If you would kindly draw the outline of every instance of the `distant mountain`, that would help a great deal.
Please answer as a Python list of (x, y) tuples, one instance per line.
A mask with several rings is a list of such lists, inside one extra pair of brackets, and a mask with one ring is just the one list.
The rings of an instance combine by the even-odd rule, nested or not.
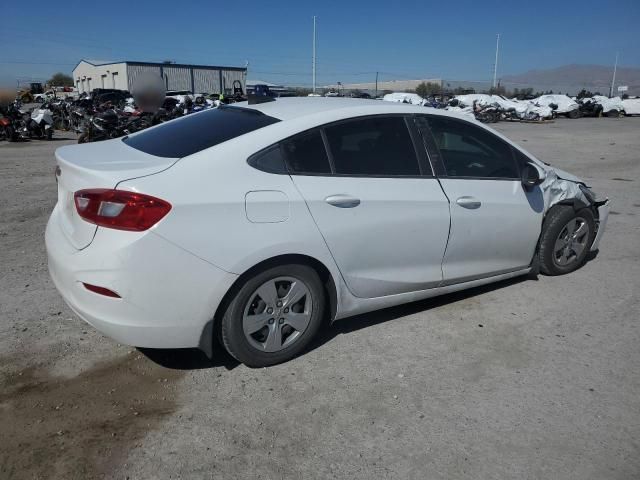
[[(568, 65), (557, 68), (540, 70), (533, 70), (517, 75), (509, 75), (501, 77), (501, 83), (512, 87), (520, 85), (524, 87), (532, 87), (537, 90), (547, 90), (575, 93), (583, 88), (593, 92), (598, 91), (603, 94), (608, 94), (612, 79), (613, 67), (598, 65)], [(618, 67), (616, 74), (615, 88), (621, 85), (629, 86), (629, 95), (640, 95), (640, 68)]]

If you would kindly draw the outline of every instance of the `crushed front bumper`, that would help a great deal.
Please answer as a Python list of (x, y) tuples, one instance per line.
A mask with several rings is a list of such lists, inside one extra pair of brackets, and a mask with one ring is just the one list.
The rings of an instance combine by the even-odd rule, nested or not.
[(608, 218), (610, 211), (610, 203), (608, 199), (601, 203), (596, 207), (598, 214), (598, 223), (597, 232), (591, 247), (589, 251), (594, 251), (598, 250), (599, 244), (605, 231)]

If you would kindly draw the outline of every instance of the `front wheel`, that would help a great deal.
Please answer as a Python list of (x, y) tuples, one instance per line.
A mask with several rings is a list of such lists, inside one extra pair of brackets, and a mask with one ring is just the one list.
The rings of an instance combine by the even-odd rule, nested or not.
[(318, 331), (322, 323), (325, 305), (325, 292), (321, 281), (315, 270), (307, 265), (297, 264), (289, 264), (271, 268), (258, 273), (248, 280), (236, 293), (228, 305), (221, 321), (220, 330), (222, 342), (229, 353), (239, 361), (250, 367), (265, 367), (289, 360), (302, 352)]
[(584, 262), (595, 236), (595, 223), (593, 214), (590, 209), (585, 208), (575, 212), (573, 207), (568, 205), (559, 205), (551, 210), (548, 214), (543, 225), (543, 229), (540, 241), (539, 251), (540, 269), (545, 275), (560, 275), (569, 273), (579, 268)]

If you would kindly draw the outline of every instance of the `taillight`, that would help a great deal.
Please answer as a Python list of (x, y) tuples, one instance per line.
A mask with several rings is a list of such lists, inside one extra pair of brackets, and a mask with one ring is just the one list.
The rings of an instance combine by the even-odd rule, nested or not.
[(115, 292), (111, 290), (104, 287), (94, 285), (86, 283), (83, 283), (84, 287), (88, 290), (98, 294), (114, 298), (121, 298), (121, 296)]
[(160, 221), (172, 208), (168, 202), (151, 196), (133, 192), (108, 189), (88, 189), (75, 192), (74, 197), (76, 209), (81, 218), (96, 225), (109, 228), (132, 231), (145, 231)]

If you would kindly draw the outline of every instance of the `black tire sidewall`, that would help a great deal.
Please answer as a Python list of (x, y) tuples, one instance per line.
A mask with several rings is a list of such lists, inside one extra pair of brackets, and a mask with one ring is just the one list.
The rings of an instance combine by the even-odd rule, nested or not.
[[(539, 250), (540, 266), (542, 273), (549, 275), (560, 275), (572, 272), (579, 268), (584, 262), (589, 250), (595, 236), (595, 222), (593, 214), (589, 208), (584, 208), (575, 212), (573, 206), (567, 205), (558, 205), (550, 211), (544, 221)], [(581, 254), (579, 259), (566, 266), (560, 266), (555, 263), (553, 257), (554, 253), (555, 243), (561, 231), (570, 220), (577, 217), (583, 217), (588, 224), (590, 230), (586, 248)]]
[[(315, 270), (309, 266), (301, 264), (291, 264), (273, 267), (257, 273), (243, 284), (233, 298), (226, 309), (220, 325), (222, 343), (231, 356), (250, 367), (263, 367), (277, 364), (292, 359), (304, 350), (316, 334), (323, 322), (326, 296), (321, 280)], [(310, 322), (307, 328), (297, 340), (290, 346), (280, 351), (271, 353), (261, 351), (252, 346), (246, 338), (243, 330), (242, 323), (244, 308), (250, 297), (258, 287), (271, 279), (284, 276), (293, 277), (304, 282), (308, 288), (312, 297), (313, 309)]]

